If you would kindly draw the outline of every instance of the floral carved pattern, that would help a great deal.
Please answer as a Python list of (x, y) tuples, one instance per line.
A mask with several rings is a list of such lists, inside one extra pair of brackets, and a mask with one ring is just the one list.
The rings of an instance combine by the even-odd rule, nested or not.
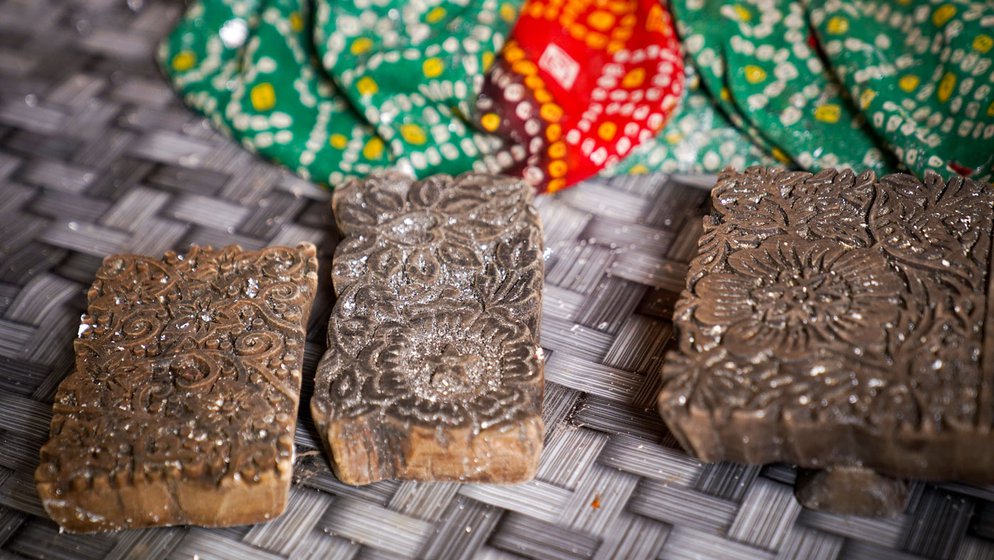
[[(93, 489), (97, 496), (109, 488), (117, 490), (165, 480), (218, 487), (235, 482), (252, 485), (271, 473), (281, 479), (292, 466), (294, 428), (299, 396), (306, 324), (317, 283), (315, 247), (304, 243), (296, 248), (273, 247), (249, 253), (234, 245), (220, 250), (194, 247), (185, 256), (169, 252), (162, 260), (125, 254), (106, 258), (88, 294), (88, 309), (75, 342), (76, 370), (62, 382), (55, 398), (51, 440), (44, 446), (36, 476), (44, 496), (65, 496), (66, 492)], [(75, 528), (120, 528), (130, 521), (93, 518)]]
[(543, 274), (541, 231), (530, 188), (519, 181), (482, 175), (438, 176), (419, 182), (388, 174), (336, 191), (335, 217), (345, 236), (336, 251), (332, 275), (339, 298), (329, 324), (329, 349), (319, 367), (313, 409), (319, 427), (335, 421), (373, 414), (414, 425), (481, 430), (503, 426), (539, 412), (542, 390), (542, 372), (537, 343)]
[[(860, 426), (870, 434), (986, 433), (991, 428), (994, 337), (988, 324), (994, 194), (990, 186), (958, 178), (945, 182), (933, 173), (922, 181), (908, 175), (858, 175), (846, 170), (814, 174), (754, 168), (741, 174), (723, 173), (712, 194), (713, 212), (706, 220), (698, 256), (690, 266), (687, 288), (677, 306), (678, 348), (666, 358), (659, 409), (679, 438), (708, 459), (722, 458), (707, 451), (722, 448), (701, 438), (695, 410), (707, 417), (716, 434), (735, 417), (789, 419), (786, 425), (801, 419), (833, 425)], [(803, 451), (763, 457), (804, 462)], [(783, 432), (770, 435), (780, 443), (785, 436)]]
[(328, 349), (318, 366), (311, 409), (315, 424), (331, 456), (336, 475), (345, 482), (358, 485), (388, 479), (518, 482), (534, 477), (542, 442), (543, 363), (538, 342), (543, 274), (542, 234), (531, 187), (518, 180), (488, 175), (436, 176), (418, 182), (398, 174), (385, 174), (338, 188), (332, 204), (342, 237), (333, 260), (333, 280), (338, 298), (329, 320)]

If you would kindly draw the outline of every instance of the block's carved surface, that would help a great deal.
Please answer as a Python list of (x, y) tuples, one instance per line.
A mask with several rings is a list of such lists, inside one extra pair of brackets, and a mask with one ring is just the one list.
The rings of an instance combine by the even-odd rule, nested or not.
[(536, 468), (542, 441), (541, 404), (543, 381), (538, 339), (543, 273), (542, 237), (530, 187), (516, 180), (482, 175), (438, 176), (419, 182), (388, 174), (337, 190), (334, 200), (336, 220), (345, 237), (336, 250), (332, 276), (339, 298), (329, 323), (329, 348), (318, 369), (312, 414), (340, 478), (349, 483), (366, 483), (385, 478), (470, 480), (508, 482), (530, 478)]
[(994, 414), (994, 325), (990, 300), (993, 190), (975, 181), (928, 176), (924, 182), (907, 175), (874, 176), (843, 171), (827, 171), (814, 175), (752, 168), (743, 174), (724, 173), (713, 192), (714, 215), (705, 220), (705, 233), (674, 317), (679, 330), (679, 349), (668, 356), (659, 402), (661, 414), (686, 447), (705, 459), (750, 462), (788, 461), (811, 467), (857, 463), (894, 476), (994, 481), (992, 418)]
[(62, 382), (56, 395), (50, 440), (43, 448), (36, 476), (44, 507), (61, 526), (77, 532), (187, 523), (216, 526), (253, 523), (274, 517), (283, 511), (292, 473), (293, 439), (299, 396), (306, 324), (316, 287), (317, 265), (315, 246), (304, 244), (296, 248), (274, 247), (248, 253), (235, 246), (216, 251), (195, 247), (184, 256), (168, 253), (162, 260), (125, 254), (106, 258), (88, 295), (88, 309), (75, 342), (76, 370)]

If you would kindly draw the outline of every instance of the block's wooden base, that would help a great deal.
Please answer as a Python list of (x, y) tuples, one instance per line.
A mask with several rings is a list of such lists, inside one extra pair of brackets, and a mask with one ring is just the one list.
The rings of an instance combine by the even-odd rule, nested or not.
[(46, 511), (64, 530), (74, 533), (83, 533), (187, 524), (214, 527), (245, 525), (267, 521), (278, 517), (286, 507), (288, 491), (292, 480), (292, 466), (288, 461), (281, 474), (277, 476), (271, 471), (261, 473), (258, 481), (249, 482), (227, 479), (216, 485), (197, 480), (166, 479), (113, 488), (106, 482), (95, 484), (93, 488), (59, 490), (56, 484), (38, 483), (38, 491)]
[(406, 428), (384, 417), (368, 415), (363, 417), (335, 422), (326, 427), (319, 427), (325, 447), (333, 458), (333, 469), (339, 479), (347, 484), (362, 485), (386, 479), (496, 483), (519, 483), (533, 478), (538, 466), (543, 439), (543, 424), (539, 415), (526, 418), (513, 425), (481, 430), (474, 434), (471, 429), (434, 430), (418, 426)]

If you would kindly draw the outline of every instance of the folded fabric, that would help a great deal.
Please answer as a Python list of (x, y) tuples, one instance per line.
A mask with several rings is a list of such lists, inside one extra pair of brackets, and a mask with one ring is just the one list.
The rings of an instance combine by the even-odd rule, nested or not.
[(792, 0), (742, 0), (732, 3), (721, 0), (673, 0), (673, 8), (687, 48), (709, 90), (718, 94), (718, 101), (751, 136), (768, 145), (770, 152), (805, 169), (817, 170), (841, 166), (850, 166), (882, 173), (893, 171), (894, 165), (880, 148), (873, 132), (850, 101), (848, 94), (820, 59), (801, 4)]
[(513, 31), (511, 40), (488, 77), (476, 106), (476, 120), (479, 128), (503, 138), (503, 148), (484, 158), (490, 170), (520, 174), (539, 189), (553, 192), (582, 180), (625, 157), (634, 147), (651, 139), (662, 129), (677, 105), (683, 89), (683, 62), (669, 16), (657, 0), (528, 0)]
[(496, 138), (467, 126), (463, 116), (469, 115), (483, 84), (485, 71), (492, 64), (518, 14), (521, 0), (448, 0), (425, 2), (349, 0), (324, 1), (318, 0), (315, 27), (315, 42), (322, 64), (352, 103), (390, 147), (391, 153), (398, 162), (409, 163), (418, 177), (439, 173), (456, 173), (470, 169), (480, 156), (493, 150), (500, 144)]
[(438, 172), (459, 173), (480, 165), (481, 152), (499, 147), (499, 140), (471, 130), (464, 118), (482, 85), (485, 69), (501, 46), (520, 6), (519, 0), (471, 2), (404, 3), (400, 2), (329, 2), (322, 0), (199, 0), (193, 3), (159, 50), (160, 65), (186, 102), (210, 118), (214, 125), (244, 145), (310, 179), (333, 186), (349, 176), (361, 176), (386, 167), (404, 167), (422, 177)]
[(686, 62), (684, 67), (686, 76), (684, 96), (673, 116), (661, 133), (637, 147), (619, 163), (605, 169), (605, 175), (658, 173), (715, 174), (728, 167), (740, 169), (756, 165), (767, 166), (778, 165), (777, 161), (749, 138), (743, 131), (731, 124), (724, 112), (715, 105), (707, 92), (702, 89), (701, 82), (692, 63)]
[(889, 1), (885, 0), (807, 0), (811, 20), (834, 70), (866, 116), (869, 123), (905, 166), (920, 177), (930, 169), (946, 176), (956, 173), (988, 182), (994, 180), (994, 14), (994, 4), (988, 1), (946, 0)]

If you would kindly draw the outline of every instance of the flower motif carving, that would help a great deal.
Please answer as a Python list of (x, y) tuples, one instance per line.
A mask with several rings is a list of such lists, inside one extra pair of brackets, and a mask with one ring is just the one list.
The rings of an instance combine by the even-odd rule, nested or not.
[(690, 406), (713, 410), (719, 402), (734, 409), (761, 410), (777, 415), (805, 415), (879, 425), (898, 422), (906, 429), (967, 428), (981, 419), (977, 416), (991, 397), (991, 381), (982, 371), (984, 323), (988, 308), (994, 193), (979, 183), (954, 178), (947, 183), (932, 174), (922, 181), (903, 174), (876, 179), (871, 173), (856, 176), (850, 171), (827, 171), (815, 175), (754, 168), (741, 174), (725, 173), (713, 192), (714, 214), (705, 220), (705, 232), (674, 318), (679, 330), (679, 349), (667, 359), (660, 402), (664, 410)]
[(319, 366), (313, 409), (319, 426), (374, 413), (397, 422), (433, 428), (467, 428), (481, 430), (510, 423), (538, 412), (542, 391), (541, 363), (537, 343), (543, 265), (541, 232), (529, 187), (519, 181), (467, 174), (456, 179), (441, 176), (418, 182), (395, 176), (381, 176), (335, 193), (336, 220), (346, 236), (336, 250), (333, 278), (339, 298), (329, 324), (329, 349)]
[(797, 240), (775, 237), (766, 240), (754, 249), (745, 249), (731, 254), (726, 262), (730, 272), (711, 274), (700, 279), (694, 289), (700, 300), (695, 316), (703, 325), (725, 327), (723, 344), (733, 355), (748, 356), (765, 351), (784, 359), (796, 359), (816, 351), (820, 347), (841, 340), (855, 347), (867, 346), (881, 349), (886, 333), (881, 327), (895, 322), (903, 283), (880, 252), (869, 249), (849, 249), (838, 242)]
[(219, 250), (193, 247), (186, 255), (167, 254), (162, 260), (126, 255), (107, 258), (88, 294), (88, 308), (76, 343), (76, 371), (63, 381), (55, 398), (52, 438), (43, 449), (38, 478), (40, 482), (91, 484), (95, 478), (105, 478), (118, 487), (137, 483), (139, 477), (151, 480), (187, 474), (219, 484), (224, 479), (259, 480), (259, 472), (277, 469), (292, 456), (292, 434), (298, 402), (305, 322), (316, 285), (317, 263), (313, 246), (303, 245), (295, 249), (276, 247), (248, 253), (235, 246)]

